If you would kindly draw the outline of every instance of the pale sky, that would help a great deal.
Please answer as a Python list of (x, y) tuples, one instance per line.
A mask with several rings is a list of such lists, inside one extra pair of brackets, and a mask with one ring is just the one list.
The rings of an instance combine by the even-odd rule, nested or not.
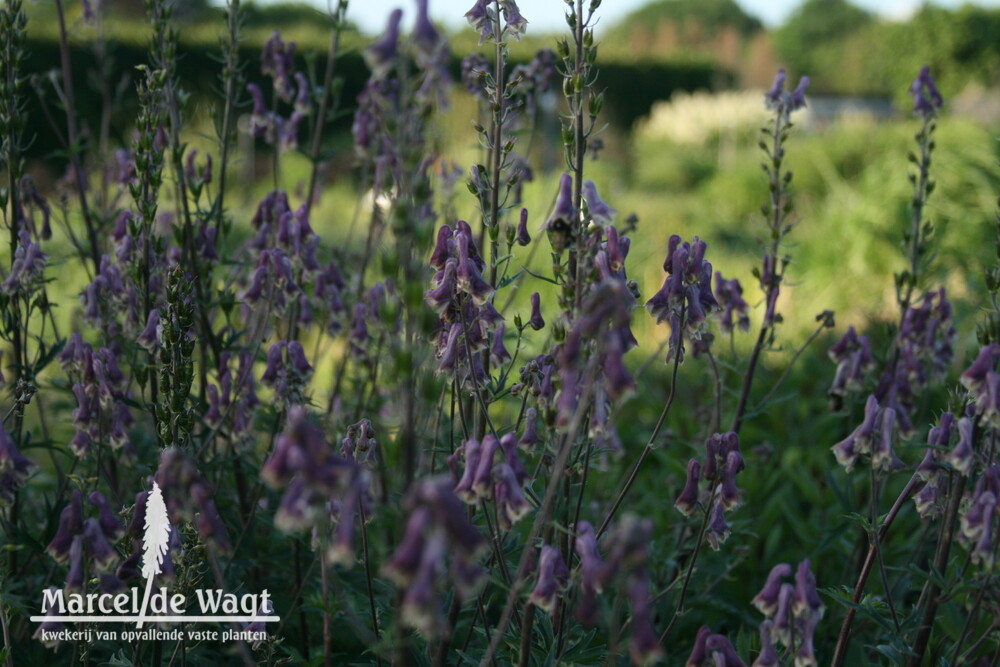
[[(407, 15), (412, 19), (414, 0), (350, 0), (348, 13), (350, 18), (358, 24), (364, 32), (380, 33), (391, 10), (398, 7), (404, 9), (404, 22)], [(549, 32), (562, 30), (565, 26), (563, 17), (565, 5), (564, 0), (518, 0), (520, 11), (529, 22), (529, 31), (534, 30)], [(790, 11), (799, 4), (801, 0), (737, 0), (744, 10), (762, 20), (768, 27), (780, 24)], [(463, 15), (473, 5), (475, 0), (429, 0), (432, 18), (437, 22), (453, 28), (461, 27), (464, 23)], [(864, 7), (877, 14), (891, 18), (904, 18), (921, 5), (920, 0), (853, 0), (854, 4)], [(602, 23), (611, 25), (631, 11), (646, 4), (649, 0), (605, 0), (598, 11)], [(965, 0), (937, 0), (932, 4), (950, 7), (966, 4)], [(977, 0), (974, 4), (996, 7), (1000, 7), (1000, 0)], [(324, 9), (329, 0), (305, 0)], [(274, 0), (258, 0), (266, 3)]]

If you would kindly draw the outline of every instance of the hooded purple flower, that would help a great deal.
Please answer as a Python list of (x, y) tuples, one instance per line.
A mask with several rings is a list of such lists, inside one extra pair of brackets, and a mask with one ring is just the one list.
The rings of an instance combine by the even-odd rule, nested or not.
[(568, 173), (564, 173), (560, 179), (559, 191), (553, 212), (543, 226), (548, 235), (552, 248), (556, 255), (560, 255), (563, 251), (574, 239), (576, 218), (572, 193), (573, 179)]
[(683, 490), (674, 503), (674, 508), (686, 516), (692, 516), (696, 510), (698, 505), (699, 485), (701, 469), (700, 463), (696, 459), (692, 459), (688, 462), (686, 482)]
[(931, 74), (929, 66), (925, 65), (921, 67), (917, 78), (910, 84), (909, 93), (914, 99), (914, 112), (927, 119), (934, 115), (943, 105), (944, 101), (936, 86), (935, 80)]
[(791, 566), (786, 563), (779, 563), (772, 568), (767, 578), (765, 585), (759, 593), (755, 596), (751, 602), (762, 613), (769, 618), (774, 615), (777, 610), (779, 594), (783, 578), (791, 576), (792, 572)]
[(582, 188), (582, 195), (588, 211), (592, 220), (596, 223), (602, 226), (607, 226), (612, 224), (617, 211), (606, 203), (599, 195), (596, 186), (592, 180), (586, 180)]
[(558, 548), (546, 545), (542, 549), (539, 561), (537, 583), (529, 598), (529, 602), (549, 613), (554, 610), (557, 595), (563, 592), (569, 587), (570, 573)]

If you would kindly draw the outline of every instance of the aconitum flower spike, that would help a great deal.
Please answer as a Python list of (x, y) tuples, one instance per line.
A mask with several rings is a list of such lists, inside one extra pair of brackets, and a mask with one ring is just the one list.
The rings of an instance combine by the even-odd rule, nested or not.
[(946, 455), (946, 461), (957, 471), (962, 475), (967, 477), (970, 473), (974, 462), (973, 437), (974, 425), (971, 419), (967, 417), (962, 417), (958, 422), (959, 440), (955, 448)]
[(545, 322), (541, 314), (540, 301), (540, 295), (537, 291), (531, 294), (531, 315), (528, 323), (531, 328), (537, 331), (545, 327)]
[(921, 68), (917, 77), (910, 86), (909, 93), (914, 99), (913, 111), (927, 119), (943, 106), (943, 98), (937, 88), (933, 77), (928, 66), (924, 64)]
[(774, 615), (778, 607), (779, 595), (783, 578), (792, 575), (792, 567), (787, 563), (779, 563), (772, 568), (767, 578), (765, 585), (757, 595), (752, 599), (751, 603), (768, 618)]
[(570, 572), (562, 558), (561, 552), (558, 548), (546, 545), (542, 547), (541, 555), (539, 561), (537, 583), (529, 598), (529, 602), (551, 614), (555, 606), (557, 595), (568, 588), (570, 579)]
[(685, 486), (675, 502), (673, 507), (686, 516), (692, 516), (697, 509), (698, 503), (698, 488), (700, 479), (701, 467), (700, 463), (695, 459), (690, 459), (688, 463)]
[(522, 208), (520, 214), (520, 220), (518, 225), (516, 238), (518, 245), (523, 246), (529, 245), (531, 241), (531, 237), (529, 233), (527, 224), (528, 220), (528, 211), (526, 208)]

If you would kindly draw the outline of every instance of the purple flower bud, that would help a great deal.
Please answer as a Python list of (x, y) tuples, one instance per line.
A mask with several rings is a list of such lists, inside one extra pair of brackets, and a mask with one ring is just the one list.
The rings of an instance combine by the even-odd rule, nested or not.
[(500, 447), (503, 453), (505, 462), (510, 466), (515, 475), (518, 485), (522, 487), (529, 476), (520, 457), (518, 451), (518, 444), (516, 435), (513, 433), (508, 433), (500, 438)]
[(792, 569), (790, 565), (786, 563), (779, 563), (772, 568), (767, 578), (765, 585), (759, 593), (755, 596), (751, 602), (762, 613), (769, 618), (775, 614), (778, 606), (778, 600), (783, 578), (792, 575)]
[(810, 83), (810, 78), (807, 76), (802, 76), (797, 86), (791, 94), (789, 105), (789, 111), (794, 111), (806, 106), (805, 96), (805, 92)]
[(381, 38), (367, 48), (364, 52), (364, 59), (366, 64), (372, 72), (375, 78), (383, 78), (391, 68), (397, 55), (399, 36), (399, 27), (402, 16), (402, 10), (396, 8), (390, 14), (386, 29)]
[(696, 511), (698, 504), (698, 488), (700, 479), (701, 467), (700, 463), (695, 459), (691, 459), (688, 463), (685, 486), (675, 502), (673, 507), (686, 516), (691, 516)]
[(483, 305), (493, 294), (493, 288), (482, 276), (479, 269), (469, 254), (470, 236), (464, 233), (459, 233), (456, 237), (458, 252), (457, 287), (471, 296), (476, 305)]
[(444, 45), (443, 39), (430, 20), (428, 13), (428, 0), (416, 0), (417, 8), (417, 15), (413, 30), (412, 37), (425, 63), (429, 63), (434, 60), (439, 51)]
[(966, 417), (962, 417), (958, 422), (959, 440), (954, 449), (946, 455), (945, 459), (951, 466), (963, 476), (969, 476), (974, 462), (973, 436), (974, 426), (973, 421)]
[(725, 510), (729, 510), (737, 507), (740, 503), (739, 491), (735, 483), (735, 475), (743, 469), (745, 465), (741, 455), (738, 451), (731, 451), (727, 456), (726, 465), (723, 471), (721, 487), (720, 500)]
[(534, 292), (531, 296), (531, 315), (528, 323), (531, 328), (537, 331), (541, 329), (545, 326), (545, 322), (542, 316), (540, 306), (540, 295), (538, 292)]
[(943, 106), (943, 98), (937, 88), (933, 77), (928, 66), (923, 65), (917, 77), (912, 83), (909, 89), (909, 93), (914, 99), (914, 112), (922, 116), (926, 119), (934, 115), (936, 111)]
[(528, 211), (526, 208), (522, 208), (520, 214), (520, 220), (518, 225), (516, 239), (519, 246), (526, 246), (530, 244), (531, 240), (527, 225), (528, 217)]
[(574, 545), (574, 549), (580, 560), (581, 586), (584, 590), (589, 589), (596, 592), (601, 592), (605, 583), (604, 576), (606, 565), (601, 558), (598, 549), (595, 531), (592, 525), (586, 521), (580, 521), (576, 526), (577, 535)]
[(539, 561), (537, 583), (530, 596), (528, 602), (551, 614), (555, 607), (557, 595), (568, 588), (570, 579), (570, 573), (558, 548), (546, 545), (542, 549)]

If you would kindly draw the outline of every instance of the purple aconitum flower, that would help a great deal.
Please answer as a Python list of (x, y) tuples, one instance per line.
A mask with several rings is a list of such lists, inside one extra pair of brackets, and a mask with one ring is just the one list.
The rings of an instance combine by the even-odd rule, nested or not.
[(490, 0), (477, 0), (472, 8), (464, 15), (469, 23), (480, 35), (479, 45), (481, 45), (487, 41), (495, 39), (495, 28), (496, 16)]
[(515, 39), (520, 39), (520, 36), (524, 34), (528, 22), (521, 14), (516, 4), (515, 0), (501, 0), (501, 8), (506, 22), (505, 27), (507, 32), (512, 35)]
[(744, 469), (745, 464), (741, 455), (738, 451), (732, 451), (728, 453), (725, 467), (723, 471), (719, 498), (725, 510), (735, 509), (740, 503), (740, 494), (735, 482), (735, 476)]
[(719, 314), (720, 328), (724, 333), (732, 333), (734, 323), (734, 314), (736, 318), (736, 326), (742, 331), (747, 331), (750, 325), (749, 314), (749, 306), (742, 296), (742, 288), (738, 280), (734, 278), (728, 280), (724, 279), (721, 273), (715, 272), (715, 293), (722, 308)]
[(726, 541), (730, 534), (730, 525), (726, 522), (724, 512), (724, 507), (721, 500), (717, 500), (714, 505), (706, 535), (710, 545), (714, 551), (719, 551), (720, 545)]
[(642, 567), (632, 574), (628, 588), (632, 614), (632, 635), (630, 645), (630, 656), (634, 665), (651, 665), (661, 660), (663, 656), (663, 651), (652, 623), (653, 611), (648, 572)]
[(262, 54), (261, 73), (272, 77), (274, 84), (275, 91), (281, 99), (287, 102), (291, 100), (294, 93), (294, 86), (292, 82), (292, 75), (294, 71), (294, 56), (297, 44), (293, 41), (284, 44), (278, 31), (274, 31), (272, 35), (265, 44)]
[(493, 475), (495, 482), (494, 492), (497, 505), (499, 524), (502, 529), (508, 530), (529, 512), (531, 507), (524, 495), (511, 466), (506, 463), (501, 463), (493, 467)]
[(740, 659), (734, 648), (728, 638), (723, 635), (717, 634), (712, 634), (707, 637), (705, 641), (706, 652), (713, 657), (713, 664), (717, 667), (746, 667), (745, 663)]
[(564, 561), (558, 548), (546, 545), (542, 547), (538, 570), (537, 583), (529, 598), (529, 602), (549, 613), (553, 612), (558, 594), (565, 592), (569, 586), (570, 580), (570, 572)]
[(917, 77), (911, 84), (908, 92), (914, 100), (914, 112), (926, 119), (931, 118), (944, 105), (944, 100), (936, 86), (935, 80), (931, 74), (929, 66), (925, 65), (921, 67)]
[(441, 611), (439, 598), (436, 589), (437, 582), (444, 574), (443, 566), (447, 550), (447, 543), (443, 532), (439, 529), (432, 532), (426, 542), (413, 580), (409, 585), (403, 597), (401, 612), (401, 620), (403, 624), (418, 631), (427, 638), (434, 637), (445, 630), (445, 621)]
[(617, 211), (605, 202), (598, 193), (596, 186), (592, 180), (586, 180), (582, 188), (582, 195), (591, 219), (596, 223), (604, 227), (612, 224)]
[(0, 424), (0, 507), (14, 503), (16, 489), (23, 485), (35, 464), (21, 454), (8, 432)]
[(811, 560), (805, 559), (798, 564), (795, 577), (795, 595), (792, 610), (793, 614), (800, 618), (813, 614), (823, 615), (824, 608), (817, 591), (816, 580), (811, 568)]
[(257, 84), (253, 83), (247, 83), (247, 89), (253, 101), (250, 124), (250, 131), (253, 136), (257, 138), (262, 138), (269, 143), (273, 143), (275, 139), (277, 127), (277, 123), (274, 114), (267, 109), (262, 92)]
[(768, 618), (772, 617), (776, 612), (778, 607), (779, 595), (782, 583), (782, 579), (792, 575), (792, 569), (790, 565), (786, 563), (779, 563), (772, 568), (767, 578), (765, 585), (762, 589), (753, 599), (751, 603)]
[(978, 395), (980, 390), (985, 383), (988, 373), (993, 370), (994, 364), (997, 358), (1000, 357), (1000, 344), (991, 344), (981, 348), (975, 360), (961, 375), (960, 381), (974, 397)]
[(876, 422), (881, 413), (877, 399), (871, 394), (866, 402), (863, 422), (846, 438), (831, 448), (839, 464), (843, 466), (847, 472), (851, 472), (859, 459), (861, 455), (870, 453), (876, 428)]
[(778, 653), (774, 645), (772, 634), (773, 622), (770, 620), (766, 620), (760, 624), (760, 631), (761, 651), (756, 660), (753, 662), (752, 667), (778, 667), (780, 663)]
[(98, 512), (98, 523), (105, 537), (110, 541), (115, 542), (123, 537), (125, 530), (111, 508), (105, 496), (100, 491), (93, 491), (88, 497), (89, 503), (97, 508)]
[(482, 500), (488, 498), (494, 473), (494, 463), (495, 455), (499, 448), (499, 442), (496, 437), (491, 434), (486, 434), (482, 440), (478, 464), (472, 478), (472, 490), (477, 500)]
[(801, 77), (798, 86), (792, 91), (786, 91), (785, 87), (787, 75), (784, 69), (779, 69), (776, 75), (771, 89), (764, 94), (765, 106), (770, 110), (774, 110), (787, 116), (790, 113), (806, 106), (805, 97), (805, 92), (811, 82), (808, 76)]
[(154, 352), (157, 348), (159, 343), (160, 330), (159, 313), (158, 309), (152, 308), (149, 313), (145, 327), (136, 339), (138, 344), (143, 348), (150, 352)]
[(667, 360), (675, 359), (682, 360), (684, 351), (680, 324), (683, 320), (683, 331), (692, 341), (708, 343), (704, 325), (707, 315), (719, 310), (719, 304), (712, 292), (712, 265), (703, 259), (707, 244), (695, 236), (692, 243), (682, 241), (679, 236), (673, 234), (668, 242), (668, 251), (664, 266), (668, 274), (661, 289), (646, 302), (646, 309), (657, 319), (657, 323), (668, 322), (671, 329), (671, 335)]
[(959, 440), (954, 449), (946, 455), (945, 460), (957, 471), (963, 476), (968, 477), (972, 469), (975, 460), (974, 456), (973, 441), (974, 424), (972, 420), (967, 417), (962, 417), (958, 422)]
[(408, 586), (413, 580), (417, 573), (426, 538), (432, 523), (432, 513), (427, 507), (417, 507), (409, 516), (402, 541), (382, 568), (382, 573), (400, 587)]
[(572, 192), (573, 180), (569, 173), (564, 173), (560, 179), (559, 190), (554, 210), (543, 226), (548, 236), (552, 248), (556, 255), (560, 255), (574, 239), (574, 230), (576, 218)]
[(708, 658), (706, 642), (709, 636), (713, 634), (711, 629), (707, 626), (702, 626), (697, 633), (694, 645), (688, 659), (685, 664), (685, 667), (702, 667)]
[(393, 66), (397, 57), (401, 19), (403, 12), (399, 9), (395, 9), (390, 13), (386, 29), (381, 38), (369, 46), (363, 53), (364, 59), (374, 78), (383, 78)]
[(504, 344), (505, 325), (501, 321), (493, 335), (493, 342), (490, 349), (490, 359), (492, 365), (498, 367), (511, 360), (511, 357)]
[(773, 629), (773, 636), (775, 640), (787, 646), (791, 644), (792, 631), (794, 620), (792, 614), (792, 606), (795, 595), (795, 587), (791, 584), (785, 583), (779, 588), (778, 602), (778, 606), (773, 619), (774, 624)]
[(518, 442), (515, 433), (506, 433), (500, 439), (500, 448), (503, 454), (505, 462), (509, 465), (514, 473), (517, 483), (522, 489), (529, 476), (527, 471), (518, 453)]
[(904, 464), (897, 457), (894, 450), (894, 433), (896, 429), (896, 410), (887, 407), (882, 410), (880, 416), (879, 437), (872, 453), (872, 464), (874, 469), (886, 472), (903, 468)]
[(524, 431), (517, 444), (519, 448), (527, 450), (534, 450), (538, 441), (537, 428), (536, 426), (537, 412), (534, 408), (528, 408), (525, 413), (524, 424), (525, 424)]
[(87, 553), (92, 560), (95, 567), (100, 573), (108, 572), (119, 557), (105, 535), (98, 520), (94, 518), (88, 518), (84, 523), (82, 534), (87, 544)]
[(688, 463), (685, 486), (675, 502), (673, 507), (686, 516), (692, 516), (697, 509), (699, 501), (699, 485), (701, 470), (701, 464), (695, 459), (691, 459)]
[(473, 490), (473, 482), (480, 462), (482, 447), (479, 441), (475, 439), (469, 439), (464, 442), (462, 449), (465, 465), (464, 470), (460, 479), (454, 489), (455, 494), (466, 503), (471, 504), (478, 502), (477, 494)]
[(850, 325), (845, 334), (828, 352), (831, 359), (837, 364), (837, 368), (834, 381), (830, 389), (830, 394), (844, 396), (851, 391), (858, 391), (862, 389), (865, 374), (875, 368), (875, 361), (871, 352), (869, 338), (865, 335), (858, 335), (854, 327)]
[(474, 303), (478, 306), (483, 305), (493, 294), (493, 287), (482, 277), (479, 267), (470, 254), (471, 237), (464, 232), (460, 232), (455, 235), (458, 255), (457, 282), (457, 288), (470, 296)]
[(61, 510), (57, 531), (52, 540), (46, 548), (46, 552), (58, 563), (65, 564), (70, 556), (70, 549), (73, 543), (74, 536), (79, 535), (83, 529), (83, 515), (82, 494), (81, 490), (74, 490), (71, 495), (70, 503)]

